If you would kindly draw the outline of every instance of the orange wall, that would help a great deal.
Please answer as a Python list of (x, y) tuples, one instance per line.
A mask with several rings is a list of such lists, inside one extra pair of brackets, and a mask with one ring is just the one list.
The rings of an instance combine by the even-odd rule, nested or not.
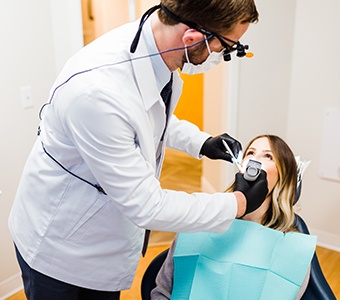
[(202, 131), (203, 127), (203, 74), (191, 75), (181, 74), (181, 77), (184, 81), (183, 92), (175, 111), (175, 115), (180, 119), (184, 119), (196, 124)]

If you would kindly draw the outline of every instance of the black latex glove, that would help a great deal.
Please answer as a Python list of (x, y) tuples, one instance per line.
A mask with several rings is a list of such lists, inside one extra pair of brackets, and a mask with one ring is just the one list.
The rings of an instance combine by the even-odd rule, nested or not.
[(230, 162), (232, 162), (232, 158), (230, 154), (225, 151), (227, 151), (222, 142), (222, 140), (226, 140), (225, 141), (228, 145), (235, 156), (237, 159), (237, 156), (242, 148), (241, 144), (235, 139), (230, 136), (226, 133), (220, 135), (215, 137), (211, 137), (206, 140), (202, 146), (201, 151), (200, 149), (200, 154), (204, 155), (211, 159), (221, 159), (226, 160)]
[(244, 178), (242, 173), (237, 173), (235, 176), (235, 180), (234, 191), (238, 191), (242, 192), (245, 196), (247, 201), (246, 211), (243, 216), (254, 211), (261, 206), (265, 199), (268, 193), (267, 179), (267, 175), (265, 171), (261, 169), (261, 173), (255, 181), (248, 181)]

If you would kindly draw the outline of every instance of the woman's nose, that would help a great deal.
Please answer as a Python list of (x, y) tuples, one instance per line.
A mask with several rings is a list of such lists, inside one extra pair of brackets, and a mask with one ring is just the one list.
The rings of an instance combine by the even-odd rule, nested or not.
[(255, 155), (254, 158), (255, 160), (262, 161), (262, 159), (261, 155)]

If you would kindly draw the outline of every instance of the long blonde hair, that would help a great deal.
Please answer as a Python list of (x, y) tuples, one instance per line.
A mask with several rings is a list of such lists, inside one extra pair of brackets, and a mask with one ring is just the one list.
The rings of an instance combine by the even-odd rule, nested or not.
[[(251, 140), (244, 151), (246, 153), (251, 144), (256, 140), (260, 138), (267, 138), (269, 142), (274, 158), (278, 172), (278, 180), (271, 194), (271, 201), (268, 209), (264, 214), (261, 221), (262, 225), (284, 232), (297, 231), (296, 227), (294, 225), (294, 220), (295, 218), (293, 208), (297, 187), (297, 166), (294, 154), (288, 145), (279, 137), (275, 135), (271, 135), (267, 134), (258, 136)], [(232, 187), (228, 189), (229, 191)]]

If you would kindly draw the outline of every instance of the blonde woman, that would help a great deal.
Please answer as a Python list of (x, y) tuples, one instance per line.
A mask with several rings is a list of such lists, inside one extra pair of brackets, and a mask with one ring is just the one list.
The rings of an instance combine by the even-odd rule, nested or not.
[[(242, 165), (244, 166), (251, 158), (261, 162), (263, 169), (267, 172), (268, 189), (268, 193), (266, 198), (262, 205), (256, 210), (248, 214), (244, 215), (241, 219), (258, 223), (264, 226), (284, 233), (293, 232), (298, 232), (294, 225), (294, 219), (293, 204), (294, 206), (297, 190), (297, 166), (294, 154), (286, 143), (280, 137), (273, 135), (260, 135), (251, 140), (245, 150)], [(170, 299), (173, 287), (174, 262), (173, 258), (178, 240), (177, 236), (170, 249), (167, 257), (156, 279), (156, 287), (151, 294), (151, 299)], [(307, 286), (309, 278), (309, 268), (302, 283), (295, 299), (301, 298)], [(233, 191), (235, 187), (234, 183), (227, 191)], [(252, 278), (245, 277), (245, 281), (251, 282)], [(235, 175), (238, 176), (243, 176), (242, 172)], [(187, 242), (190, 243), (190, 237)]]

